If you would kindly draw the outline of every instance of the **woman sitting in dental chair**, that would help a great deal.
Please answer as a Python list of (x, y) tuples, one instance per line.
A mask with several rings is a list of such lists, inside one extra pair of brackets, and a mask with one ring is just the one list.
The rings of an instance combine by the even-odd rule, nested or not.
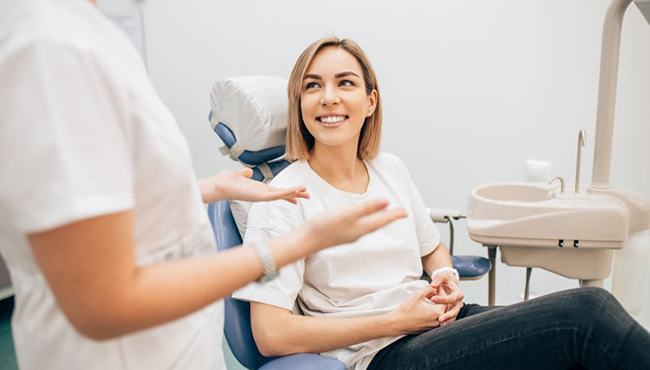
[[(611, 295), (602, 289), (584, 288), (557, 293), (516, 305), (494, 308), (465, 303), (449, 253), (442, 244), (403, 162), (394, 155), (378, 153), (382, 120), (380, 94), (375, 74), (363, 51), (353, 41), (328, 38), (313, 43), (302, 53), (292, 71), (289, 83), (289, 122), (287, 136), (287, 156), (295, 161), (272, 181), (273, 186), (286, 187), (304, 183), (313, 195), (310, 200), (300, 200), (297, 208), (278, 201), (254, 205), (250, 211), (245, 242), (260, 241), (282, 234), (311, 219), (342, 206), (373, 198), (387, 198), (391, 206), (402, 208), (407, 217), (349, 244), (322, 251), (284, 268), (276, 279), (264, 284), (251, 284), (232, 296), (251, 302), (251, 319), (255, 341), (263, 355), (272, 356), (303, 352), (316, 352), (339, 359), (352, 369), (487, 369), (650, 368), (650, 334), (631, 318)], [(423, 270), (433, 278), (431, 284), (419, 279)]]

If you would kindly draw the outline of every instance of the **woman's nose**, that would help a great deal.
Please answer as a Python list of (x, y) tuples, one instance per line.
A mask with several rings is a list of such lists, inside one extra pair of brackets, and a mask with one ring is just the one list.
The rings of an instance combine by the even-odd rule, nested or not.
[(321, 105), (325, 105), (336, 104), (340, 102), (340, 98), (338, 92), (335, 87), (330, 86), (326, 86), (323, 90), (321, 97), (320, 102)]

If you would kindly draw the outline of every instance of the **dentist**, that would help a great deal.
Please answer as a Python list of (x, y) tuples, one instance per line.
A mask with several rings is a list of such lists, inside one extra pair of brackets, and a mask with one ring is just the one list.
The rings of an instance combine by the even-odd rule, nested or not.
[(404, 215), (402, 210), (386, 211), (386, 201), (371, 201), (315, 220), (281, 237), (217, 254), (203, 203), (232, 198), (253, 201), (281, 199), (291, 202), (308, 197), (305, 187), (275, 189), (249, 180), (250, 171), (223, 172), (197, 182), (193, 172), (188, 146), (169, 110), (162, 104), (147, 76), (142, 61), (128, 40), (87, 0), (3, 0), (0, 4), (0, 228), (0, 251), (9, 265), (16, 302), (12, 325), (19, 368), (28, 370), (57, 369), (225, 369), (221, 350), (223, 318), (222, 297), (260, 277), (272, 278), (275, 269), (329, 246), (350, 242)]

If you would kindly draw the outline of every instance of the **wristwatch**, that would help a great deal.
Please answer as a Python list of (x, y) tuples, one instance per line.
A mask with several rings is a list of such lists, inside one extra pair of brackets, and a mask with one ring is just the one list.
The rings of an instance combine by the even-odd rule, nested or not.
[(278, 272), (275, 265), (272, 255), (268, 246), (266, 242), (262, 241), (254, 241), (251, 246), (257, 255), (260, 263), (262, 267), (263, 273), (261, 277), (256, 281), (259, 283), (264, 283), (274, 279), (278, 276)]

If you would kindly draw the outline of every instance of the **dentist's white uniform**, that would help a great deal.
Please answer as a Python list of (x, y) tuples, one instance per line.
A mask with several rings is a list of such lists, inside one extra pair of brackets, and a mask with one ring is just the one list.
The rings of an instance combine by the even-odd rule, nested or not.
[(18, 363), (22, 370), (66, 369), (146, 370), (177, 369), (225, 369), (222, 352), (223, 308), (220, 302), (174, 322), (109, 341), (97, 342), (82, 336), (72, 327), (58, 306), (31, 252), (25, 235), (55, 228), (78, 220), (131, 209), (135, 214), (134, 237), (138, 263), (147, 264), (209, 253), (214, 250), (214, 241), (192, 169), (188, 146), (173, 117), (156, 95), (139, 56), (126, 38), (86, 0), (1, 0), (0, 5), (0, 250), (9, 266), (15, 292), (16, 306), (12, 324)]

